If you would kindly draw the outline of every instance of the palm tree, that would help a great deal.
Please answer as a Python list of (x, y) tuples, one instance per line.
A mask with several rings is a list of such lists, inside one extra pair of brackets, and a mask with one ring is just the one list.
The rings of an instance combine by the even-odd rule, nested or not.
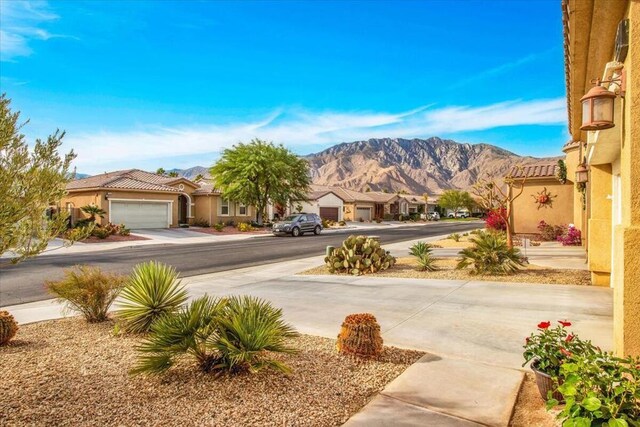
[(174, 171), (172, 171), (167, 174), (170, 177), (177, 177), (179, 176), (178, 172)]
[(91, 205), (86, 205), (81, 207), (80, 209), (85, 213), (89, 215), (90, 215), (89, 221), (94, 222), (95, 222), (97, 216), (98, 216), (103, 219), (106, 212), (107, 211), (105, 211), (94, 204), (89, 204)]
[(194, 182), (198, 182), (204, 179), (205, 178), (203, 174), (197, 174), (195, 178), (194, 177)]
[(159, 175), (164, 176), (166, 172), (164, 168), (161, 167), (156, 170), (156, 174)]

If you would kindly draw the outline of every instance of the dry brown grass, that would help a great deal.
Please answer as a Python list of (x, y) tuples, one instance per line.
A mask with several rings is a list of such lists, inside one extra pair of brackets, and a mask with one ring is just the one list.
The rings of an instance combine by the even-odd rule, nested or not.
[[(377, 277), (387, 277), (421, 279), (466, 280), (476, 280), (502, 282), (513, 282), (547, 284), (580, 285), (591, 285), (589, 271), (577, 270), (567, 270), (554, 269), (528, 264), (520, 271), (512, 275), (472, 275), (469, 270), (459, 270), (455, 269), (457, 261), (451, 258), (440, 258), (436, 260), (436, 265), (440, 270), (432, 272), (425, 272), (417, 271), (417, 262), (415, 257), (403, 257), (398, 259), (393, 268), (370, 275)], [(323, 275), (330, 274), (326, 267), (322, 265), (299, 273), (305, 275)]]
[(225, 376), (217, 377), (200, 372), (189, 362), (181, 363), (164, 376), (156, 377), (130, 376), (127, 372), (135, 364), (136, 354), (134, 347), (141, 339), (134, 337), (113, 337), (111, 322), (88, 324), (76, 318), (23, 325), (12, 345), (0, 348), (0, 365), (2, 369), (0, 388), (0, 426), (92, 425), (170, 425), (279, 426), (287, 425), (328, 426), (340, 425), (361, 408), (388, 383), (425, 353), (386, 347), (379, 361), (359, 362), (336, 353), (335, 340), (303, 335), (291, 343), (301, 351), (296, 355), (278, 355), (280, 359), (292, 368), (292, 375), (266, 371), (253, 375)]

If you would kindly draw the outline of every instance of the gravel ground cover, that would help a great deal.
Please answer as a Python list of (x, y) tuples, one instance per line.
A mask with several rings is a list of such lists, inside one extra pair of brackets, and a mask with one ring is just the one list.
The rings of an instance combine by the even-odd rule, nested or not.
[(242, 232), (235, 227), (231, 226), (225, 226), (222, 231), (218, 231), (212, 227), (190, 227), (189, 230), (192, 231), (215, 235), (236, 234), (262, 235), (271, 233), (271, 228), (257, 228), (251, 231)]
[[(456, 270), (454, 266), (458, 263), (455, 259), (445, 258), (437, 259), (436, 264), (440, 270), (432, 272), (422, 272), (416, 270), (417, 264), (415, 257), (400, 257), (393, 268), (370, 275), (376, 277), (389, 277), (423, 279), (468, 280), (477, 280), (497, 282), (513, 282), (547, 284), (586, 285), (590, 285), (590, 275), (588, 271), (563, 269), (554, 269), (528, 264), (520, 271), (512, 275), (507, 276), (499, 275), (471, 275), (468, 270)], [(325, 266), (321, 265), (299, 273), (305, 275), (323, 275), (330, 274)]]
[(534, 374), (527, 373), (523, 381), (516, 403), (510, 423), (510, 427), (528, 427), (532, 426), (541, 427), (552, 427), (561, 425), (556, 420), (555, 416), (558, 412), (557, 410), (547, 411), (545, 408), (545, 402), (541, 397), (536, 385)]
[(386, 347), (379, 361), (361, 362), (336, 354), (335, 340), (303, 335), (292, 341), (301, 353), (277, 356), (293, 369), (291, 376), (266, 370), (254, 375), (246, 374), (232, 377), (224, 375), (218, 377), (200, 372), (187, 360), (160, 377), (129, 376), (128, 371), (135, 363), (136, 354), (134, 347), (141, 339), (137, 337), (117, 337), (112, 335), (113, 323), (88, 324), (77, 317), (21, 326), (15, 340), (8, 346), (0, 348), (0, 365), (2, 369), (0, 384), (0, 426), (91, 425), (155, 425), (270, 426), (339, 426), (361, 408), (389, 382), (422, 356), (422, 352)]

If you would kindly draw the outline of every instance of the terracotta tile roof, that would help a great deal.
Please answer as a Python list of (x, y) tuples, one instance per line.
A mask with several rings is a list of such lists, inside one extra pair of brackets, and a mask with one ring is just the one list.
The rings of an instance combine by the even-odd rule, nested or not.
[(79, 190), (93, 188), (105, 188), (156, 191), (179, 192), (177, 188), (172, 187), (168, 184), (185, 179), (182, 177), (167, 177), (136, 169), (128, 169), (105, 173), (71, 181), (67, 185), (67, 190)]
[(542, 163), (540, 164), (536, 164), (528, 165), (521, 167), (513, 166), (510, 172), (509, 176), (516, 179), (529, 178), (544, 178), (555, 177), (557, 165), (557, 163)]
[(574, 148), (579, 147), (581, 142), (579, 141), (569, 141), (562, 147), (562, 151), (566, 152), (566, 151), (571, 149)]

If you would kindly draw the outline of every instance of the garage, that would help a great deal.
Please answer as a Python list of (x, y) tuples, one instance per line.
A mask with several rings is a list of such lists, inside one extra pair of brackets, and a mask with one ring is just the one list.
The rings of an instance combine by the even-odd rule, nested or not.
[(167, 202), (126, 201), (110, 201), (110, 222), (117, 224), (125, 224), (126, 228), (135, 229), (160, 228), (167, 228), (170, 226), (171, 204)]
[(371, 208), (369, 207), (358, 207), (357, 206), (356, 211), (355, 219), (359, 221), (361, 218), (365, 221), (370, 221), (371, 219)]
[(339, 208), (337, 207), (320, 207), (319, 210), (319, 214), (322, 219), (332, 220), (335, 221), (339, 221)]

